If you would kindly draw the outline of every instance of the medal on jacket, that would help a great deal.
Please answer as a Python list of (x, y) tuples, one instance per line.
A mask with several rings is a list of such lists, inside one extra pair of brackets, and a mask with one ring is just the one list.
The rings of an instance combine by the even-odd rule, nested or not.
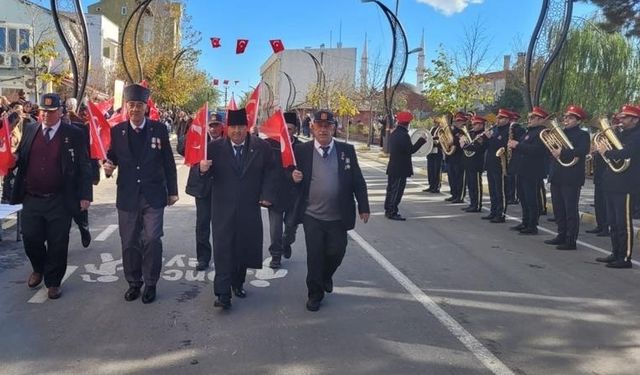
[(152, 137), (151, 140), (151, 148), (154, 149), (160, 149), (160, 142), (159, 138), (155, 137)]

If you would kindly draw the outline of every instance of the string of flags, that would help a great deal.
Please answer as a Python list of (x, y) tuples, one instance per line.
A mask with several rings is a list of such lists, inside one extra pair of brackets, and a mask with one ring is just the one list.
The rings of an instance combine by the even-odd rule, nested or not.
[[(236, 39), (236, 54), (243, 54), (245, 51), (249, 43), (249, 39)], [(273, 39), (268, 41), (269, 42), (274, 53), (278, 53), (284, 50), (285, 48), (281, 39)], [(212, 48), (218, 48), (222, 47), (221, 38), (217, 37), (211, 37), (210, 39)]]
[[(212, 82), (214, 86), (218, 86), (220, 84), (220, 80), (218, 79), (213, 79)], [(222, 84), (225, 85), (225, 86), (230, 84), (230, 80), (224, 80), (223, 79)], [(232, 82), (236, 85), (240, 82), (239, 80), (235, 80)]]

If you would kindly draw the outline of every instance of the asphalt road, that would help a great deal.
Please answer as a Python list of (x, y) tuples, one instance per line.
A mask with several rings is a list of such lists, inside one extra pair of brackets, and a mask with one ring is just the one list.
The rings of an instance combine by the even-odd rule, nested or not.
[[(444, 201), (445, 195), (422, 193), (426, 181), (421, 175), (410, 181), (400, 212), (410, 220), (397, 223), (384, 218), (382, 210), (386, 181), (384, 166), (373, 154), (362, 154), (360, 160), (368, 183), (373, 215), (368, 224), (359, 223), (350, 236), (346, 259), (334, 278), (334, 293), (327, 296), (319, 312), (306, 312), (304, 235), (300, 227), (292, 256), (277, 273), (265, 267), (248, 275), (246, 300), (234, 299), (230, 313), (213, 308), (212, 273), (195, 272), (194, 200), (182, 193), (179, 203), (165, 212), (164, 265), (156, 303), (124, 302), (123, 295), (127, 287), (123, 279), (115, 206), (115, 181), (102, 181), (96, 189), (96, 201), (89, 212), (94, 240), (88, 250), (82, 248), (76, 227), (72, 229), (68, 273), (61, 300), (46, 300), (44, 292), (27, 289), (26, 280), (31, 270), (20, 243), (13, 242), (12, 229), (6, 230), (0, 248), (0, 374), (591, 374), (640, 374), (640, 335), (639, 268), (611, 271), (593, 260), (609, 247), (608, 240), (583, 234), (577, 251), (559, 251), (541, 242), (552, 234), (524, 237), (506, 229), (516, 221), (493, 225)], [(187, 168), (179, 169), (181, 191), (186, 183)], [(543, 227), (553, 230), (553, 225), (542, 218)], [(510, 205), (509, 214), (518, 217), (518, 210)], [(265, 262), (269, 261), (265, 237)]]

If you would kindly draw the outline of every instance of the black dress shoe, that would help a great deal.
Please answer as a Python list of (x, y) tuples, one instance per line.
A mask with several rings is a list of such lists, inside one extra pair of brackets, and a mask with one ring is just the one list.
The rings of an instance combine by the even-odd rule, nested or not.
[(595, 259), (597, 262), (606, 263), (610, 263), (615, 261), (615, 256), (614, 258), (613, 254), (611, 254), (606, 257), (599, 257)]
[(556, 221), (555, 217), (550, 217), (546, 219), (548, 220), (547, 221), (551, 222), (555, 222)]
[(398, 221), (406, 221), (406, 218), (398, 214), (393, 214), (395, 215), (388, 216), (388, 219)]
[(217, 297), (217, 298), (214, 302), (214, 307), (220, 307), (224, 310), (227, 310), (231, 308), (231, 299), (230, 295), (221, 295)]
[(525, 224), (521, 223), (520, 224), (513, 226), (512, 225), (509, 229), (511, 230), (518, 231), (525, 229), (527, 226)]
[(481, 219), (486, 220), (491, 220), (496, 217), (494, 216), (496, 215), (491, 214), (481, 217)]
[(603, 228), (599, 227), (597, 227), (595, 228), (590, 230), (586, 230), (585, 233), (587, 233), (594, 234), (599, 233), (603, 231)]
[(124, 299), (127, 301), (132, 301), (137, 299), (140, 295), (140, 287), (130, 286), (128, 290), (125, 292)]
[(433, 189), (435, 190), (431, 190), (428, 192), (435, 194), (439, 194), (440, 192), (440, 190), (438, 189)]
[(86, 248), (90, 245), (91, 241), (91, 234), (88, 228), (79, 227), (80, 232), (81, 236), (81, 242), (83, 247)]
[(144, 289), (142, 296), (142, 303), (147, 304), (151, 303), (155, 300), (156, 296), (156, 287), (154, 286), (145, 286)]
[(507, 203), (507, 205), (516, 205), (520, 203), (518, 200), (509, 200)]
[(473, 208), (470, 206), (466, 206), (468, 207), (464, 207), (460, 208), (461, 210), (466, 212), (467, 210)]
[(48, 298), (54, 300), (60, 298), (62, 294), (62, 290), (60, 286), (56, 287), (48, 287), (48, 293), (47, 291)]
[(443, 200), (450, 202), (454, 200), (455, 199), (452, 195), (451, 197), (446, 198)]
[(434, 191), (430, 188), (425, 188), (427, 189), (423, 189), (422, 192), (430, 192), (430, 193)]
[(537, 235), (538, 233), (538, 229), (534, 227), (526, 227), (528, 228), (524, 228), (518, 232), (520, 233), (518, 234), (525, 235)]
[(333, 289), (333, 284), (332, 279), (327, 279), (329, 280), (325, 280), (323, 285), (324, 291), (328, 293), (332, 293)]
[(283, 257), (286, 259), (290, 259), (292, 254), (292, 248), (290, 244), (288, 245), (283, 245)]
[(465, 203), (464, 200), (460, 199), (456, 199), (449, 202), (452, 204), (456, 204)]
[(474, 213), (481, 212), (481, 210), (482, 209), (473, 207), (469, 207), (464, 210), (464, 211), (470, 213)]
[(31, 288), (36, 288), (41, 283), (43, 279), (43, 275), (42, 273), (32, 272), (28, 280), (28, 287)]
[(233, 294), (237, 297), (240, 298), (245, 298), (247, 295), (245, 290), (241, 287), (232, 287)]
[(279, 255), (274, 255), (271, 260), (269, 264), (269, 267), (273, 269), (279, 269), (281, 266), (281, 256)]
[(199, 271), (203, 271), (207, 269), (208, 267), (208, 262), (201, 261), (200, 260), (196, 266), (196, 270)]
[(631, 261), (626, 261), (628, 262), (617, 260), (614, 261), (609, 263), (608, 263), (604, 266), (611, 268), (621, 269), (628, 268), (632, 268), (632, 264)]
[(609, 237), (610, 235), (610, 231), (607, 229), (604, 230), (596, 234), (597, 237)]
[(503, 223), (507, 220), (505, 220), (505, 216), (497, 216), (490, 220), (491, 223)]
[(565, 242), (565, 238), (560, 236), (557, 236), (552, 239), (546, 240), (545, 239), (544, 243), (550, 245), (559, 245), (564, 243)]
[(575, 242), (571, 241), (564, 243), (557, 246), (556, 247), (557, 250), (577, 250), (577, 246)]
[(306, 303), (306, 309), (309, 311), (315, 312), (319, 310), (321, 302), (317, 300), (313, 300), (309, 299)]

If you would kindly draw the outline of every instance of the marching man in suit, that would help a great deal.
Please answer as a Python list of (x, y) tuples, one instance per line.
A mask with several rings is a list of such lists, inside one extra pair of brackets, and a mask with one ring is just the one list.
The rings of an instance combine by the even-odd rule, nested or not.
[(162, 267), (162, 245), (164, 208), (178, 202), (177, 173), (166, 125), (145, 117), (150, 90), (140, 85), (133, 84), (126, 87), (124, 91), (124, 99), (130, 119), (120, 123), (111, 129), (111, 147), (107, 154), (108, 160), (103, 166), (106, 176), (110, 177), (118, 167), (116, 205), (118, 213), (118, 223), (123, 255), (123, 263), (125, 278), (129, 285), (124, 297), (126, 301), (132, 301), (138, 298), (143, 284), (142, 302), (146, 304), (154, 301), (156, 296), (156, 287)]
[(335, 141), (332, 136), (336, 125), (332, 111), (321, 110), (314, 113), (311, 129), (315, 139), (298, 146), (295, 151), (298, 166), (292, 173), (293, 182), (300, 184), (301, 192), (297, 215), (298, 221), (303, 223), (307, 252), (307, 276), (308, 300), (305, 307), (310, 311), (318, 311), (325, 293), (333, 292), (333, 275), (344, 258), (347, 242), (347, 231), (355, 227), (356, 207), (354, 197), (358, 204), (359, 216), (364, 223), (368, 222), (370, 211), (366, 184), (358, 163), (354, 147), (346, 143)]
[(28, 280), (28, 286), (35, 289), (43, 280), (48, 290), (48, 298), (57, 299), (62, 295), (61, 282), (66, 272), (70, 226), (73, 215), (88, 209), (92, 200), (92, 184), (91, 169), (86, 141), (81, 130), (70, 124), (62, 122), (63, 111), (60, 97), (56, 94), (45, 94), (42, 98), (43, 123), (25, 123), (23, 136), (16, 152), (18, 156), (16, 178), (11, 200), (12, 204), (23, 204), (22, 217), (22, 231), (25, 251), (34, 269)]

